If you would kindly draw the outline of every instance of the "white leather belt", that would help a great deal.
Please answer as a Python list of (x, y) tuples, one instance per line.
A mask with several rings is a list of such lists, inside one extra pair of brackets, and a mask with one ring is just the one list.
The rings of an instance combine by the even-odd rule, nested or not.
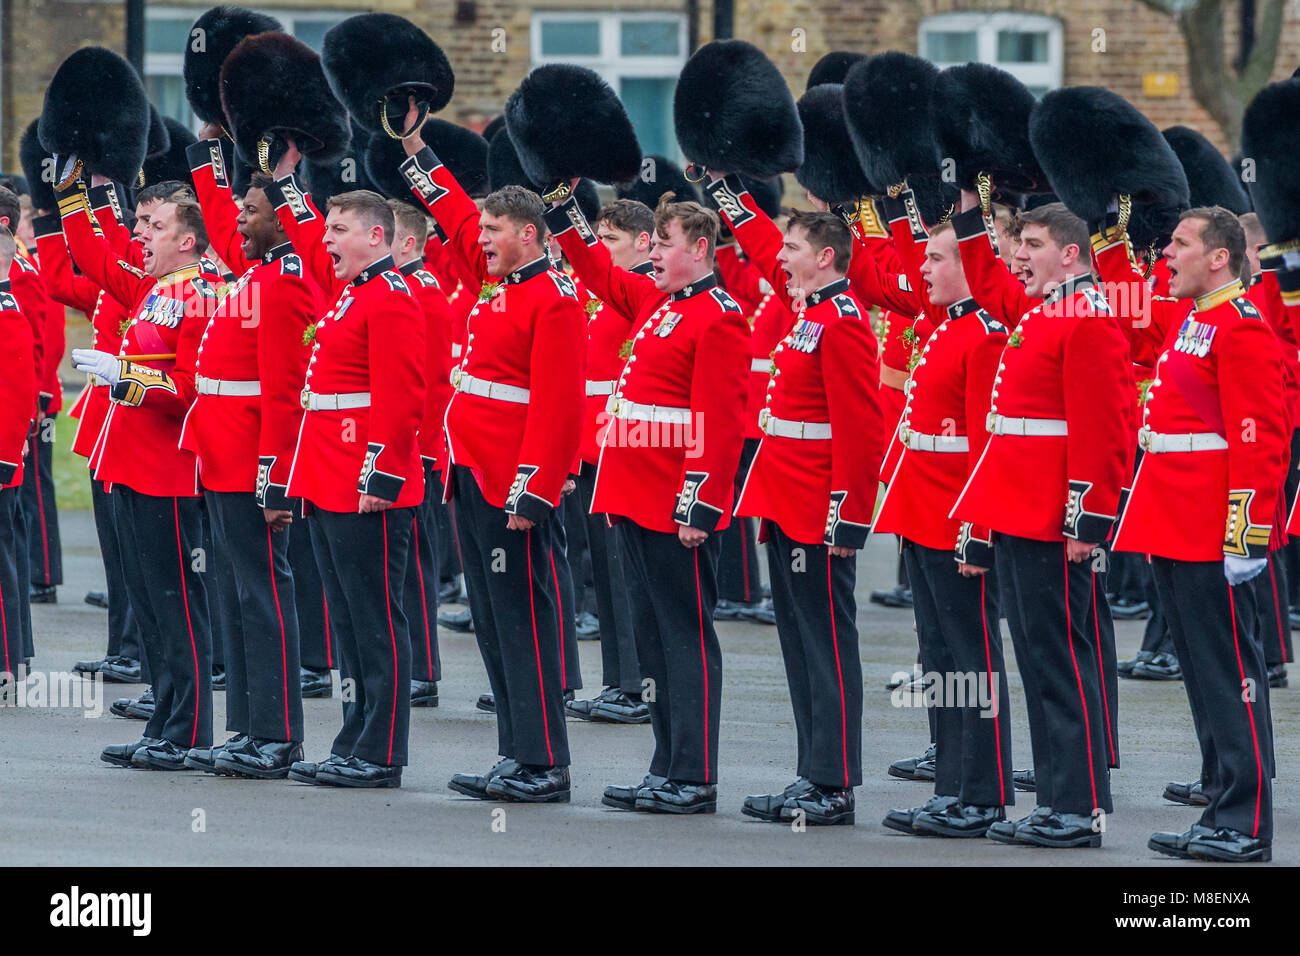
[(908, 449), (912, 450), (936, 453), (965, 453), (969, 451), (969, 441), (967, 436), (945, 435), (936, 435), (916, 432), (904, 426), (900, 426), (900, 438)]
[(602, 381), (590, 380), (586, 380), (585, 387), (585, 394), (589, 396), (612, 395), (616, 384), (614, 380), (606, 380)]
[(753, 358), (751, 361), (751, 371), (769, 374), (771, 369), (772, 359), (768, 358)]
[(639, 404), (611, 396), (606, 409), (618, 419), (644, 421), (654, 423), (688, 425), (692, 411), (688, 408)]
[(1160, 434), (1143, 427), (1139, 432), (1139, 445), (1146, 451), (1152, 453), (1181, 453), (1217, 450), (1227, 450), (1229, 446), (1225, 438), (1216, 433)]
[(466, 373), (459, 367), (452, 371), (450, 378), (451, 384), (459, 391), (495, 400), (521, 404), (528, 404), (530, 393), (529, 389), (491, 381), (475, 377)]
[(1008, 435), (1042, 437), (1047, 436), (1066, 436), (1068, 432), (1066, 420), (1056, 419), (1020, 418), (1002, 416), (995, 413), (990, 413), (986, 422), (987, 431), (993, 435)]
[(328, 394), (320, 394), (304, 391), (302, 396), (304, 408), (312, 411), (327, 410), (340, 410), (356, 408), (369, 407), (371, 403), (371, 392)]
[(247, 397), (260, 395), (260, 381), (244, 381), (218, 380), (196, 375), (195, 382), (197, 392), (201, 395), (226, 396), (236, 396)]
[(759, 418), (759, 426), (767, 435), (786, 438), (809, 440), (817, 440), (828, 439), (832, 437), (831, 424), (819, 422), (803, 422), (783, 419), (772, 416), (764, 409)]
[(460, 343), (453, 343), (451, 347), (451, 354), (453, 358), (458, 358), (462, 356), (463, 350), (463, 345)]

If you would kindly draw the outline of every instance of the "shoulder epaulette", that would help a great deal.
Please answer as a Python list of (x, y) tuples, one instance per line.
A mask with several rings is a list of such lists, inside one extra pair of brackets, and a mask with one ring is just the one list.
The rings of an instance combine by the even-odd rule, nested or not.
[(21, 271), (33, 273), (37, 273), (39, 271), (36, 266), (23, 256), (21, 255), (15, 255), (14, 259), (19, 265)]
[(1243, 297), (1237, 297), (1230, 300), (1241, 316), (1245, 318), (1258, 319), (1263, 319), (1255, 305), (1249, 300)]
[(562, 295), (577, 301), (578, 297), (573, 280), (567, 275), (552, 268), (548, 273)]
[(143, 279), (148, 278), (147, 274), (140, 269), (123, 260), (118, 259), (117, 263), (120, 268), (137, 277)]
[(281, 268), (281, 274), (286, 274), (302, 276), (302, 259), (295, 253), (283, 255), (279, 260)]
[(0, 311), (19, 311), (19, 307), (16, 299), (10, 292), (0, 292)]
[(436, 289), (440, 288), (439, 284), (435, 276), (431, 272), (421, 269), (415, 271), (412, 275), (416, 278), (426, 287), (431, 287)]
[(401, 274), (390, 270), (380, 273), (393, 291), (404, 292), (409, 292), (408, 288)]
[(742, 310), (736, 302), (725, 290), (715, 287), (709, 290), (711, 295), (724, 311), (733, 312), (743, 314)]
[(982, 324), (986, 334), (1003, 333), (1007, 331), (1005, 325), (982, 309), (977, 309), (975, 314)]
[(861, 314), (859, 309), (851, 296), (842, 293), (834, 296), (832, 300), (837, 307), (839, 315), (860, 318)]
[(196, 276), (191, 281), (194, 288), (200, 295), (206, 298), (218, 298), (218, 292), (211, 282), (201, 276)]

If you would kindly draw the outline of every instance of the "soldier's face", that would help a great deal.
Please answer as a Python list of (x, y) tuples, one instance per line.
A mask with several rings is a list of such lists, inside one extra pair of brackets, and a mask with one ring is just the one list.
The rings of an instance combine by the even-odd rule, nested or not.
[(194, 253), (195, 235), (181, 230), (176, 208), (173, 203), (160, 203), (152, 212), (142, 240), (143, 269), (148, 275), (159, 277), (172, 272)]
[(1200, 234), (1206, 223), (1205, 219), (1182, 219), (1172, 234), (1170, 243), (1164, 251), (1170, 274), (1170, 293), (1176, 298), (1193, 298), (1210, 292), (1235, 278), (1227, 267), (1228, 253), (1227, 249), (1207, 249)]
[(530, 224), (522, 226), (509, 218), (485, 212), (480, 214), (480, 232), (478, 243), (483, 250), (488, 274), (499, 277), (507, 275), (518, 267), (536, 258), (541, 253), (536, 244), (536, 228)]
[(819, 267), (828, 259), (833, 260), (833, 253), (829, 248), (816, 249), (810, 240), (806, 228), (795, 226), (787, 231), (775, 259), (787, 278), (787, 291), (795, 297), (813, 292), (827, 281), (819, 277)]
[(251, 187), (246, 192), (240, 213), (236, 221), (238, 231), (244, 238), (241, 248), (242, 255), (251, 260), (260, 259), (267, 251), (287, 238), (272, 207), (263, 190)]
[(617, 267), (629, 270), (646, 260), (650, 244), (650, 233), (643, 232), (637, 235), (616, 228), (607, 221), (603, 220), (597, 225), (597, 236), (610, 253), (613, 264)]
[(147, 202), (137, 204), (136, 211), (136, 220), (133, 229), (133, 240), (142, 242), (149, 229), (149, 224), (153, 214), (163, 203), (161, 199), (155, 199)]
[(671, 293), (678, 291), (701, 277), (707, 266), (707, 241), (701, 238), (691, 243), (684, 234), (679, 220), (673, 219), (666, 223), (664, 234), (656, 232), (652, 238), (649, 259), (654, 269), (654, 281), (658, 290)]
[(1046, 225), (1034, 223), (1022, 227), (1020, 246), (1016, 251), (1014, 260), (1028, 296), (1038, 298), (1045, 297), (1048, 291), (1068, 279), (1067, 269), (1077, 258), (1079, 250), (1073, 243), (1063, 249), (1052, 238)]
[(945, 307), (961, 301), (969, 296), (968, 285), (960, 262), (957, 238), (954, 230), (946, 229), (928, 239), (925, 258), (920, 271), (925, 282), (930, 300), (936, 306)]
[(370, 265), (387, 254), (388, 250), (382, 227), (378, 225), (367, 225), (355, 211), (335, 208), (328, 213), (324, 241), (325, 248), (334, 264), (334, 273), (337, 278), (350, 281)]

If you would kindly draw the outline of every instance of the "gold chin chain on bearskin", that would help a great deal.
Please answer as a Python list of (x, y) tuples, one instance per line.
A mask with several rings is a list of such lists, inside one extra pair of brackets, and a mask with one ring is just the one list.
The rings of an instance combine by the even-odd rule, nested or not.
[(563, 181), (541, 196), (545, 203), (556, 203), (561, 202), (569, 198), (573, 191), (571, 184)]
[(68, 175), (60, 182), (56, 184), (56, 190), (64, 190), (70, 187), (82, 174), (84, 170), (84, 163), (79, 159), (75, 159)]
[(380, 122), (383, 129), (389, 137), (399, 140), (404, 140), (409, 138), (422, 128), (428, 115), (429, 108), (427, 104), (421, 106), (418, 118), (410, 130), (404, 133), (398, 133), (392, 127), (388, 119), (386, 108), (387, 99), (378, 100)]
[(258, 139), (257, 148), (257, 156), (258, 162), (261, 172), (268, 175), (272, 174), (272, 170), (270, 164), (270, 153), (271, 137), (268, 135), (264, 135)]
[[(1119, 194), (1118, 199), (1118, 211), (1116, 228), (1118, 236), (1123, 237), (1129, 252), (1130, 259), (1136, 267), (1137, 263), (1127, 233), (1133, 210), (1132, 200), (1130, 194)], [(1157, 253), (1154, 243), (1147, 245), (1146, 254), (1146, 264), (1142, 271), (1143, 278), (1149, 278), (1153, 270), (1157, 257)]]
[[(683, 172), (684, 178), (689, 182), (694, 184), (703, 181), (707, 174), (707, 167), (690, 161)], [(692, 174), (693, 172), (697, 173), (693, 178)]]
[(898, 198), (901, 194), (903, 190), (908, 187), (905, 178), (904, 180), (892, 185), (887, 188), (887, 193), (890, 198)]
[(146, 175), (142, 167), (137, 174), (137, 189), (143, 188), (146, 184)]

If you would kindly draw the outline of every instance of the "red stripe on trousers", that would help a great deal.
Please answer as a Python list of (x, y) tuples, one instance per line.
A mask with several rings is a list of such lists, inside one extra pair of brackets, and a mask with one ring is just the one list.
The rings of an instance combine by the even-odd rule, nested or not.
[(841, 709), (841, 733), (844, 773), (844, 785), (846, 789), (850, 787), (847, 757), (847, 722), (844, 689), (834, 612), (833, 594), (831, 578), (831, 554), (828, 548), (827, 553), (827, 573), (828, 605), (830, 612), (833, 648), (836, 661)]
[(268, 523), (267, 533), (268, 554), (271, 586), (279, 623), (282, 654), (283, 699), (284, 703), (285, 735), (286, 742), (292, 740), (287, 699), (287, 659), (286, 638), (281, 608), (278, 596), (278, 589), (275, 579), (275, 560), (272, 545), (272, 528)]
[(389, 563), (387, 533), (386, 512), (381, 512), (381, 516), (383, 531), (383, 542), (385, 592), (386, 606), (394, 668), (393, 696), (390, 720), (390, 739), (388, 749), (387, 764), (391, 766), (393, 741), (395, 734), (395, 721), (396, 705), (398, 694), (397, 681), (398, 671), (395, 634), (392, 618), (391, 587), (389, 577)]
[[(1262, 797), (1262, 764), (1259, 751), (1259, 743), (1254, 718), (1253, 710), (1249, 699), (1244, 699), (1250, 724), (1257, 768), (1257, 782), (1255, 811), (1253, 828), (1251, 837), (1257, 836), (1259, 829), (1260, 808)], [(1231, 585), (1229, 588), (1229, 600), (1235, 651), (1243, 690), (1246, 688), (1246, 679), (1241, 658), (1235, 611), (1235, 602), (1233, 598)]]
[(183, 605), (191, 644), (195, 681), (194, 717), (190, 747), (194, 747), (197, 740), (197, 726), (199, 714), (199, 670), (197, 660), (197, 651), (190, 613), (184, 567), (185, 562), (179, 526), (179, 506), (178, 499), (173, 498), (174, 512), (174, 520), (180, 577), (180, 588), (183, 598)]
[[(531, 619), (539, 684), (539, 697), (543, 720), (544, 734), (546, 739), (549, 765), (553, 766), (554, 762), (549, 733), (549, 727), (546, 709), (544, 684), (538, 636), (536, 631), (535, 590), (531, 557), (531, 528), (526, 533), (526, 545), (528, 557), (528, 564), (530, 604), (530, 615)], [(564, 655), (561, 648), (561, 661)]]
[(1068, 583), (1069, 561), (1067, 550), (1063, 547), (1063, 557), (1066, 621), (1067, 625), (1066, 638), (1069, 647), (1085, 723), (1085, 753), (1089, 771), (1093, 808), (1097, 807), (1095, 776), (1092, 761), (1090, 724), (1084, 691), (1082, 686), (1081, 677), (1072, 641), (1072, 629), (1069, 605), (1069, 587)]
[[(981, 616), (986, 655), (986, 665), (987, 673), (990, 684), (990, 695), (1000, 693), (1000, 682), (994, 683), (994, 677), (991, 666), (991, 650), (989, 636), (986, 602), (986, 590), (987, 574), (980, 574), (981, 602)], [(1000, 805), (1006, 806), (1005, 782), (1000, 742), (1000, 729), (997, 711), (994, 715), (995, 738), (1000, 794)]]

